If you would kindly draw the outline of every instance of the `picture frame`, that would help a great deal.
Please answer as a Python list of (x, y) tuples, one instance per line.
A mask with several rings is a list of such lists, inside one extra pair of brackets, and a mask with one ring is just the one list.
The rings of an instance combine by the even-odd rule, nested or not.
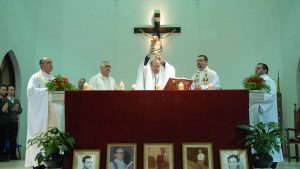
[(247, 150), (245, 149), (220, 149), (220, 161), (221, 169), (249, 169), (248, 159)]
[(213, 164), (213, 148), (212, 143), (204, 142), (199, 142), (197, 143), (183, 143), (182, 146), (182, 153), (183, 169), (200, 169), (198, 168), (212, 169), (214, 168)]
[(100, 154), (101, 150), (92, 150), (84, 149), (82, 150), (74, 150), (73, 153), (73, 169), (83, 169), (84, 167), (84, 166), (89, 169), (98, 169), (100, 165)]
[(111, 144), (107, 144), (107, 158), (106, 169), (124, 168), (125, 167), (127, 169), (136, 169), (137, 157), (136, 153), (137, 151), (136, 146), (137, 148), (137, 144), (135, 143), (109, 143)]
[(171, 143), (145, 143), (144, 146), (144, 169), (161, 169), (159, 168), (168, 169), (174, 169), (174, 145)]

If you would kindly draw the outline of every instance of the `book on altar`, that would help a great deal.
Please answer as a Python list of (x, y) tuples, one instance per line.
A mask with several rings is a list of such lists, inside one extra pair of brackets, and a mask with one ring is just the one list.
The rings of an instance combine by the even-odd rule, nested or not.
[(184, 78), (169, 78), (164, 88), (164, 90), (190, 90), (191, 88), (191, 86), (193, 82), (193, 80)]

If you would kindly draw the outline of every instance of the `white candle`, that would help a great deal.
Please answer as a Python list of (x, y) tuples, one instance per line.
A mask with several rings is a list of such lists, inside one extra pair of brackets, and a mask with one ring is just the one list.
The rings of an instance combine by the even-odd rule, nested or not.
[(155, 90), (160, 90), (160, 88), (161, 90), (160, 85), (155, 85)]
[(178, 85), (178, 90), (184, 90), (184, 85), (181, 81)]
[(214, 90), (214, 88), (211, 82), (208, 86), (208, 90)]
[(132, 90), (136, 90), (136, 84), (132, 84)]
[(119, 90), (125, 90), (125, 85), (122, 80), (119, 85)]
[(88, 83), (86, 81), (83, 85), (83, 90), (88, 90)]

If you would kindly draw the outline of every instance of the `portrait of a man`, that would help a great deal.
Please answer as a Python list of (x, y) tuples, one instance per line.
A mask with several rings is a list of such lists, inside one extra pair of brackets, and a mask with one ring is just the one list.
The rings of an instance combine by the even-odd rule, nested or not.
[(92, 156), (88, 155), (84, 155), (86, 156), (83, 156), (82, 161), (83, 169), (92, 169), (93, 165), (93, 160)]
[(238, 155), (232, 154), (228, 156), (227, 159), (228, 169), (240, 169), (240, 159)]
[(182, 149), (183, 155), (183, 169), (213, 169), (213, 165), (212, 148), (212, 144), (210, 143), (183, 143)]
[(220, 150), (221, 166), (222, 169), (248, 169), (248, 164), (247, 151), (243, 149), (240, 149), (236, 150)]
[(189, 147), (191, 148), (187, 148), (187, 161), (188, 169), (208, 169), (209, 165), (208, 160), (208, 149), (205, 147)]
[(144, 162), (145, 168), (146, 169), (172, 169), (173, 167), (173, 149), (172, 144), (170, 145), (157, 145), (153, 144), (155, 145), (146, 145), (144, 148), (144, 160), (147, 160)]
[(73, 169), (98, 169), (100, 164), (100, 150), (74, 150), (73, 157)]
[(109, 144), (108, 146), (108, 150), (107, 163), (108, 169), (135, 169), (135, 161), (136, 145), (129, 145), (113, 144)]
[(78, 163), (79, 163), (77, 168), (80, 169), (95, 169), (95, 156), (93, 155), (80, 155), (78, 156), (79, 160), (78, 158)]

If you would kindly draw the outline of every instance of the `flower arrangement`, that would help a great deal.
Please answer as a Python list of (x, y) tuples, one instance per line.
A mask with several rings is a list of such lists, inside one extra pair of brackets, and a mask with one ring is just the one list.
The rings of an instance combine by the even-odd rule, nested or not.
[(67, 78), (60, 76), (62, 75), (56, 75), (54, 79), (46, 83), (46, 87), (48, 88), (48, 91), (59, 91), (74, 90), (75, 88), (68, 80)]
[(268, 93), (269, 93), (271, 89), (269, 85), (267, 85), (264, 79), (257, 75), (253, 75), (249, 77), (244, 79), (242, 83), (243, 83), (244, 88), (250, 90), (264, 90)]

